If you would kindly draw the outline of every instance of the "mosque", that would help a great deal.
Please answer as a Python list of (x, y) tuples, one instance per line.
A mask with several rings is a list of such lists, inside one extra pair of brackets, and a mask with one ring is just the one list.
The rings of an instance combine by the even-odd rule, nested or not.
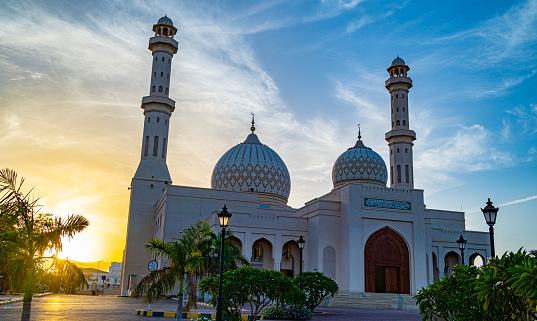
[(166, 163), (169, 126), (176, 104), (169, 96), (172, 57), (179, 48), (174, 36), (178, 32), (171, 19), (164, 16), (153, 26), (154, 36), (150, 38), (148, 48), (152, 53), (152, 69), (149, 95), (142, 98), (141, 108), (145, 111), (140, 163), (132, 180), (126, 242), (123, 257), (121, 284), (122, 294), (127, 295), (148, 272), (148, 264), (152, 259), (143, 247), (152, 237), (174, 242), (181, 232), (196, 221), (207, 221), (216, 233), (220, 230), (217, 214), (225, 203), (232, 214), (230, 228), (233, 232), (232, 241), (255, 268), (278, 270), (291, 277), (298, 273), (300, 252), (297, 241), (303, 235), (306, 241), (303, 252), (303, 271), (319, 271), (337, 281), (341, 292), (377, 292), (414, 294), (422, 287), (450, 272), (454, 265), (462, 262), (456, 241), (462, 234), (467, 241), (464, 261), (473, 265), (475, 259), (490, 257), (489, 233), (465, 230), (465, 213), (432, 209), (425, 207), (423, 190), (414, 188), (413, 144), (417, 134), (410, 129), (408, 97), (413, 82), (408, 76), (409, 66), (398, 56), (387, 69), (389, 77), (384, 84), (390, 95), (391, 128), (385, 135), (390, 154), (389, 168), (380, 155), (364, 144), (359, 133), (357, 143), (335, 158), (332, 172), (333, 190), (309, 201), (299, 208), (291, 208), (287, 203), (291, 188), (291, 176), (284, 162), (273, 149), (265, 145), (256, 133), (254, 119), (245, 140), (229, 149), (215, 164), (211, 178), (211, 188), (173, 185)]

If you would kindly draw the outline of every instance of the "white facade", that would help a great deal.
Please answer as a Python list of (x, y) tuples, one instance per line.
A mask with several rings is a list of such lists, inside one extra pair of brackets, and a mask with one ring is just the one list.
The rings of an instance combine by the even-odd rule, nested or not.
[[(255, 131), (253, 118), (251, 132), (244, 142), (233, 147), (218, 160), (212, 174), (211, 189), (172, 185), (166, 164), (165, 150), (166, 144), (153, 137), (167, 138), (169, 119), (175, 103), (167, 97), (168, 90), (162, 97), (143, 97), (145, 121), (141, 161), (132, 182), (130, 209), (122, 277), (122, 293), (127, 294), (138, 281), (148, 273), (147, 264), (151, 259), (143, 247), (153, 237), (171, 241), (178, 239), (180, 231), (197, 221), (206, 220), (216, 232), (220, 229), (217, 214), (225, 203), (232, 215), (230, 227), (234, 234), (233, 241), (254, 267), (280, 270), (293, 277), (299, 270), (299, 251), (296, 241), (302, 234), (306, 240), (303, 256), (305, 271), (320, 271), (335, 279), (341, 291), (411, 293), (450, 272), (455, 264), (460, 264), (460, 253), (456, 241), (461, 234), (468, 241), (464, 261), (472, 263), (475, 257), (488, 258), (490, 247), (488, 233), (465, 230), (465, 213), (429, 209), (424, 205), (423, 190), (414, 189), (412, 146), (417, 134), (409, 128), (408, 95), (413, 82), (407, 75), (409, 68), (401, 58), (397, 57), (388, 69), (390, 76), (386, 83), (391, 99), (391, 130), (385, 135), (391, 155), (388, 169), (382, 157), (363, 144), (359, 133), (357, 144), (334, 159), (333, 178), (334, 188), (326, 194), (307, 202), (302, 208), (294, 209), (286, 205), (291, 185), (290, 176), (285, 164), (275, 151), (262, 144)], [(164, 17), (153, 27), (157, 35), (150, 40), (150, 50), (163, 47), (171, 64), (171, 52), (176, 53), (178, 44), (171, 41), (176, 31), (168, 17)], [(164, 120), (166, 125), (153, 123), (149, 125), (149, 117)], [(169, 81), (156, 83), (153, 78), (150, 86), (169, 86)], [(162, 74), (169, 73), (171, 65), (165, 65)], [(152, 78), (161, 70), (154, 65)], [(174, 31), (163, 35), (163, 28)], [(153, 148), (158, 153), (149, 155)], [(389, 176), (391, 187), (386, 187)], [(154, 147), (153, 140), (161, 145)]]

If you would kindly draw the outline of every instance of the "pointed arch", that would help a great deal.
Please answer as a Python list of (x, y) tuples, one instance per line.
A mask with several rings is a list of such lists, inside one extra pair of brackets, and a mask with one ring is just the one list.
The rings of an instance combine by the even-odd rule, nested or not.
[(252, 254), (251, 263), (252, 267), (263, 269), (273, 269), (273, 258), (272, 254), (273, 250), (273, 246), (271, 242), (265, 238), (261, 237), (255, 241), (252, 245)]
[[(484, 265), (485, 261), (485, 260), (484, 256), (477, 252), (476, 252), (469, 256), (469, 265), (476, 266), (480, 267), (480, 266)], [(477, 263), (476, 261), (477, 259)]]
[(367, 240), (364, 251), (365, 275), (365, 291), (370, 292), (410, 293), (410, 273), (409, 269), (410, 263), (409, 250), (406, 240), (398, 233), (387, 226), (373, 233)]
[(451, 252), (446, 253), (445, 258), (444, 256), (445, 264), (444, 275), (450, 275), (456, 265), (460, 265), (461, 263), (461, 258), (459, 254), (454, 251), (449, 251)]

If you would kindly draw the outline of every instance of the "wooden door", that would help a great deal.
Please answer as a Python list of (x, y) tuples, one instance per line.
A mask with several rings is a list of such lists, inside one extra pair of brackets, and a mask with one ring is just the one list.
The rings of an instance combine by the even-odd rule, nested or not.
[(386, 267), (385, 270), (386, 293), (399, 293), (398, 280), (399, 268), (390, 267)]

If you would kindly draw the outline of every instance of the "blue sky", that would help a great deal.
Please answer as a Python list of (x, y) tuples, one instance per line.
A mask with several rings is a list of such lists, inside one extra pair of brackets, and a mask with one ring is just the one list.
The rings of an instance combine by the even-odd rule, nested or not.
[(467, 212), (467, 229), (488, 230), (480, 211), (489, 196), (500, 209), (496, 230), (497, 253), (524, 247), (537, 250), (534, 228), (537, 223), (537, 102), (534, 95), (537, 82), (537, 1), (314, 1), (12, 1), (0, 7), (0, 130), (1, 166), (15, 169), (40, 191), (45, 210), (62, 215), (75, 212), (87, 215), (93, 225), (72, 246), (79, 249), (91, 239), (94, 249), (90, 259), (121, 260), (128, 205), (128, 186), (139, 160), (142, 128), (141, 96), (148, 95), (152, 53), (146, 48), (153, 24), (166, 13), (179, 30), (176, 39), (181, 43), (173, 62), (170, 95), (177, 103), (170, 130), (168, 165), (175, 185), (209, 187), (212, 168), (224, 151), (244, 140), (249, 131), (250, 112), (256, 113), (256, 131), (261, 141), (277, 151), (289, 168), (292, 184), (289, 205), (296, 207), (331, 190), (331, 168), (336, 158), (356, 141), (357, 124), (361, 123), (363, 142), (389, 161), (384, 133), (389, 130), (389, 95), (383, 85), (388, 76), (386, 69), (397, 54), (407, 62), (414, 85), (409, 94), (410, 126), (418, 134), (414, 145), (415, 187), (424, 190), (427, 207)]

